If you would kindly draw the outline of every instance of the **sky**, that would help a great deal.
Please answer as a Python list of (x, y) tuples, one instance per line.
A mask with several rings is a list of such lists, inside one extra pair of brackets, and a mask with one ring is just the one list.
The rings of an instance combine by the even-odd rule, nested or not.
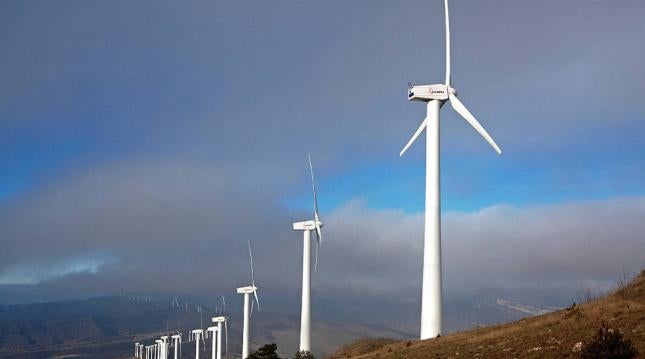
[[(291, 223), (313, 215), (306, 153), (312, 155), (324, 228), (319, 267), (313, 282), (314, 294), (334, 298), (384, 298), (417, 302), (420, 293), (424, 187), (424, 139), (415, 144), (402, 159), (397, 155), (424, 117), (424, 105), (407, 101), (407, 84), (441, 83), (444, 75), (443, 1), (355, 1), (227, 1), (3, 2), (0, 18), (0, 241), (0, 285), (46, 286), (71, 293), (165, 292), (231, 293), (249, 280), (247, 240), (254, 246), (257, 284), (265, 295), (295, 293), (300, 290), (301, 233), (291, 231)], [(636, 0), (504, 1), (451, 1), (453, 48), (452, 80), (461, 98), (503, 149), (501, 157), (447, 106), (442, 110), (441, 132), (444, 286), (448, 298), (496, 291), (528, 296), (538, 292), (556, 295), (585, 287), (607, 291), (622, 273), (635, 274), (645, 265), (645, 64), (645, 3)]]

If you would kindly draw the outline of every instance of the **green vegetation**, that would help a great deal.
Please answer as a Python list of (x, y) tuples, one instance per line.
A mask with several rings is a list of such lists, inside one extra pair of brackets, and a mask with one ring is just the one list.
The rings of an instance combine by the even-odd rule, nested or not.
[(261, 347), (253, 353), (249, 354), (248, 359), (281, 359), (277, 353), (277, 344), (271, 343), (272, 344), (267, 344)]

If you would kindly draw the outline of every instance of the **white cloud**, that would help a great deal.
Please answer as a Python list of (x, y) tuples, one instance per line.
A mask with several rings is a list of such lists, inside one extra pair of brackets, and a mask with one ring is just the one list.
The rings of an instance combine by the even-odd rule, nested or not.
[(44, 281), (61, 278), (69, 275), (85, 273), (92, 274), (97, 274), (101, 267), (112, 262), (109, 256), (99, 255), (89, 255), (55, 260), (50, 260), (28, 263), (23, 263), (13, 266), (0, 271), (0, 285), (38, 284)]
[[(587, 286), (604, 289), (613, 284), (622, 272), (635, 273), (645, 267), (645, 197), (631, 197), (597, 201), (564, 203), (520, 208), (506, 205), (498, 205), (470, 213), (452, 212), (444, 214), (442, 233), (444, 288), (450, 292), (507, 290), (548, 291)], [(327, 234), (320, 287), (327, 291), (342, 290), (348, 292), (407, 297), (418, 296), (420, 280), (423, 218), (420, 214), (407, 214), (400, 211), (368, 209), (360, 202), (351, 202), (326, 218)]]

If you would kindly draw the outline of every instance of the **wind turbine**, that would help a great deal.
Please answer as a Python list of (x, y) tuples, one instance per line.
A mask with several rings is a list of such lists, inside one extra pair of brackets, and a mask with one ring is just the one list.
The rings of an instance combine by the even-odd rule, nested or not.
[(222, 326), (224, 326), (226, 345), (226, 353), (227, 355), (228, 339), (227, 321), (226, 310), (226, 304), (224, 296), (222, 296), (222, 306), (220, 309), (219, 316), (212, 318), (212, 322), (217, 324), (217, 342), (216, 347), (217, 345), (216, 359), (221, 359), (222, 353)]
[(319, 247), (322, 239), (321, 230), (323, 223), (319, 220), (317, 198), (313, 170), (310, 155), (308, 155), (309, 166), (312, 184), (314, 212), (314, 219), (311, 220), (293, 223), (293, 231), (303, 231), (303, 239), (302, 286), (301, 309), (300, 338), (299, 351), (310, 351), (311, 325), (310, 307), (311, 303), (311, 265), (310, 261), (311, 253), (311, 232), (315, 230), (316, 236), (316, 252), (314, 269), (317, 270), (318, 254)]
[(174, 352), (174, 359), (179, 359), (178, 354), (181, 356), (181, 334), (179, 333), (174, 335), (170, 338), (173, 340)]
[(209, 335), (212, 339), (211, 355), (211, 359), (216, 359), (216, 346), (217, 340), (216, 335), (218, 331), (218, 327), (216, 326), (212, 326), (207, 328), (207, 333), (213, 333)]
[(217, 341), (216, 348), (217, 346), (216, 357), (212, 359), (221, 359), (222, 351), (222, 322), (224, 325), (224, 329), (226, 333), (226, 345), (228, 344), (227, 339), (228, 335), (227, 330), (227, 323), (226, 325), (227, 318), (224, 316), (213, 317), (212, 320), (213, 323), (217, 323), (216, 329), (217, 333), (217, 337), (212, 339)]
[(156, 340), (155, 348), (156, 350), (156, 358), (158, 359), (162, 359), (163, 347), (163, 341), (161, 340)]
[(161, 358), (166, 359), (167, 359), (168, 355), (168, 336), (161, 336), (162, 344), (161, 354)]
[(439, 130), (440, 110), (444, 103), (449, 101), (453, 109), (461, 116), (490, 144), (497, 153), (501, 155), (501, 150), (489, 134), (457, 97), (457, 92), (451, 85), (450, 33), (448, 0), (444, 0), (446, 44), (446, 71), (445, 84), (410, 86), (408, 90), (408, 99), (412, 101), (421, 101), (427, 103), (427, 115), (412, 137), (399, 154), (402, 156), (415, 141), (424, 129), (426, 130), (426, 182), (425, 205), (424, 256), (420, 339), (434, 338), (442, 333), (442, 291), (440, 209), (440, 162), (439, 153), (440, 147)]
[(249, 352), (249, 321), (251, 314), (252, 316), (253, 303), (250, 299), (250, 294), (253, 294), (259, 310), (260, 307), (258, 298), (257, 293), (258, 288), (255, 286), (254, 279), (253, 261), (250, 243), (250, 241), (247, 241), (248, 245), (250, 259), (251, 275), (251, 286), (241, 287), (237, 288), (237, 294), (244, 294), (244, 306), (243, 329), (242, 352), (242, 359), (247, 359)]
[(195, 355), (195, 359), (199, 359), (200, 355), (199, 344), (200, 346), (200, 338), (201, 340), (204, 332), (204, 330), (200, 329), (196, 329), (191, 332), (195, 340), (196, 347)]

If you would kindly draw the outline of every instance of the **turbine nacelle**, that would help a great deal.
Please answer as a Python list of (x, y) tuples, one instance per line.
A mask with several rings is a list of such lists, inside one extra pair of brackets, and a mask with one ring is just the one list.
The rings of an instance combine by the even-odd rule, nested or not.
[(237, 288), (237, 293), (240, 294), (250, 294), (256, 292), (258, 288), (255, 286), (245, 286), (247, 287), (243, 287)]
[(215, 323), (225, 322), (226, 321), (226, 317), (223, 316), (220, 316), (212, 318), (212, 322)]
[(293, 230), (298, 231), (311, 231), (316, 230), (317, 227), (322, 229), (323, 225), (324, 224), (320, 221), (312, 220), (308, 220), (310, 221), (305, 221), (293, 223)]
[(422, 101), (427, 102), (433, 100), (447, 101), (450, 95), (457, 95), (457, 91), (453, 88), (444, 84), (434, 84), (432, 85), (422, 85), (410, 86), (408, 89), (408, 99), (411, 101)]

